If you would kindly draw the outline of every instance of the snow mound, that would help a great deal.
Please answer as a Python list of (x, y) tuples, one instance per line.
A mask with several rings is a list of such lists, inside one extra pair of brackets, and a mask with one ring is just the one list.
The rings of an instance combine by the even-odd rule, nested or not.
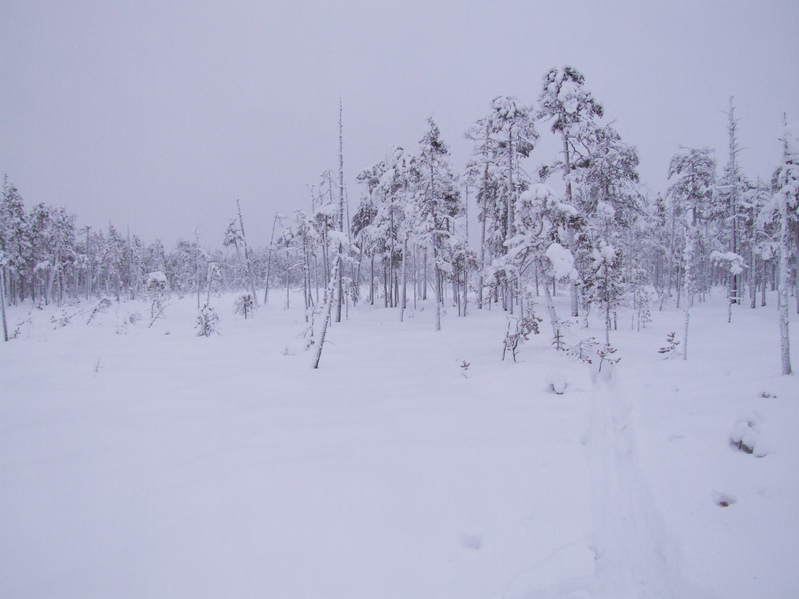
[(546, 376), (546, 387), (548, 391), (562, 396), (569, 384), (567, 378), (567, 372), (560, 370), (551, 370)]
[(735, 424), (730, 438), (730, 442), (733, 446), (742, 451), (760, 458), (768, 455), (770, 451), (767, 445), (761, 438), (762, 427), (760, 419), (757, 414), (753, 414), (748, 417), (740, 420)]

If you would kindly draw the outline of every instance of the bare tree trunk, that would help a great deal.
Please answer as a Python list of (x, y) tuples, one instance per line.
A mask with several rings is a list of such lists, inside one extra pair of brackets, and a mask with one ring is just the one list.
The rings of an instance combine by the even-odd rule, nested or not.
[(435, 265), (434, 265), (436, 281), (435, 287), (436, 303), (436, 312), (435, 331), (441, 331), (441, 307), (442, 301), (441, 292), (442, 288), (441, 283), (441, 272), (437, 263), (437, 251), (434, 244), (434, 255)]
[(370, 260), (370, 305), (374, 305), (375, 294), (374, 293), (374, 264), (375, 260), (373, 251)]
[(276, 212), (273, 222), (273, 224), (268, 252), (267, 268), (265, 285), (264, 302), (265, 305), (268, 301), (268, 297), (270, 280), (272, 257), (274, 240), (276, 225), (278, 221), (278, 215)]
[(406, 309), (407, 295), (407, 266), (406, 259), (407, 255), (408, 237), (406, 233), (403, 246), (402, 265), (402, 287), (400, 301), (400, 322), (404, 322), (404, 313)]
[(559, 328), (558, 327), (558, 321), (552, 296), (550, 292), (549, 285), (547, 281), (543, 286), (544, 289), (545, 301), (550, 319), (551, 326), (553, 331), (553, 337), (558, 335)]
[(464, 261), (463, 276), (463, 287), (462, 291), (463, 299), (462, 298), (463, 311), (462, 315), (465, 317), (467, 315), (468, 295), (468, 287), (469, 273), (466, 259)]
[(792, 373), (790, 357), (789, 326), (789, 305), (788, 298), (790, 234), (789, 210), (787, 198), (781, 193), (780, 218), (780, 253), (779, 298), (779, 323), (781, 343), (781, 375), (788, 375)]
[(422, 300), (427, 300), (428, 269), (427, 260), (427, 247), (423, 251), (423, 260), (422, 293)]
[(683, 360), (687, 360), (689, 318), (689, 314), (691, 303), (692, 286), (693, 276), (692, 271), (693, 249), (693, 241), (690, 237), (690, 233), (686, 233), (686, 243), (684, 255), (685, 262), (684, 285), (684, 300), (685, 304), (684, 311), (684, 326), (683, 349)]
[(6, 315), (5, 296), (5, 288), (6, 270), (5, 266), (0, 266), (0, 310), (2, 314), (4, 341), (8, 342), (8, 331)]
[(488, 150), (488, 142), (490, 131), (490, 122), (486, 121), (486, 151), (483, 184), (483, 206), (482, 213), (481, 236), (480, 272), (478, 294), (478, 309), (483, 309), (483, 291), (484, 281), (485, 259), (486, 231), (488, 196), (488, 189), (489, 167), (487, 154)]
[[(339, 120), (339, 225), (338, 230), (342, 236), (344, 232), (344, 191), (343, 168), (343, 137), (342, 114), (342, 103), (340, 99)], [(343, 244), (339, 238), (336, 266), (337, 272), (337, 289), (336, 322), (341, 322), (341, 315), (343, 296), (343, 279), (342, 275), (343, 261)]]
[(796, 233), (795, 237), (796, 243), (796, 251), (794, 261), (794, 276), (796, 307), (798, 315), (799, 313), (799, 227), (796, 227)]
[(237, 204), (240, 227), (244, 248), (244, 252), (251, 290), (254, 304), (256, 308), (258, 304), (256, 289), (251, 261), (249, 255), (248, 246), (244, 229), (242, 214), (239, 201), (237, 198)]
[(201, 300), (201, 274), (200, 270), (199, 249), (199, 235), (197, 227), (195, 230), (195, 250), (194, 248), (195, 258), (196, 284), (197, 286), (197, 309), (199, 310), (201, 306), (200, 304)]
[[(739, 148), (737, 143), (736, 134), (737, 122), (734, 117), (734, 109), (733, 98), (731, 95), (729, 99), (730, 104), (728, 129), (729, 135), (729, 149), (730, 173), (732, 180), (732, 186), (730, 190), (730, 208), (732, 220), (731, 225), (731, 252), (738, 254), (738, 249), (737, 198), (737, 170), (736, 159)], [(730, 280), (730, 303), (741, 303), (741, 294), (739, 289), (740, 283), (740, 277), (731, 273)], [(731, 322), (731, 307), (730, 310), (728, 322)]]

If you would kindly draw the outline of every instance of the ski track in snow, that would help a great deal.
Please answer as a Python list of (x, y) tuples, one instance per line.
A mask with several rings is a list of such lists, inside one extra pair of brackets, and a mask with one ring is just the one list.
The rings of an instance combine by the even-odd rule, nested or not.
[(668, 536), (661, 517), (653, 503), (649, 487), (637, 463), (634, 432), (621, 384), (615, 377), (612, 365), (608, 372), (595, 375), (594, 392), (591, 398), (591, 424), (583, 440), (588, 450), (590, 475), (593, 495), (592, 510), (594, 520), (593, 547), (596, 567), (597, 587), (594, 597), (605, 599), (657, 599), (699, 597), (698, 592), (689, 589), (680, 574), (680, 556), (675, 544)]

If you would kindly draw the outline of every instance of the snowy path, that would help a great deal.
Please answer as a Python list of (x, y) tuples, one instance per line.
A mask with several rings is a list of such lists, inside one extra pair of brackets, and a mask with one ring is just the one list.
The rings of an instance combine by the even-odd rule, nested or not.
[(625, 599), (698, 597), (697, 593), (688, 591), (679, 574), (680, 558), (653, 503), (649, 487), (637, 464), (635, 434), (621, 386), (615, 379), (599, 376), (595, 382), (594, 393), (591, 399), (591, 423), (584, 439), (589, 454), (589, 465), (593, 495), (592, 511), (594, 520), (593, 549), (595, 555), (598, 590), (595, 597)]

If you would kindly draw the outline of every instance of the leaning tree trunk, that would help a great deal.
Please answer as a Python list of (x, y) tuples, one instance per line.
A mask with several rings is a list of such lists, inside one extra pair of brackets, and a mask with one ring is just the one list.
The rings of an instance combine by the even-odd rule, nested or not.
[(340, 262), (337, 260), (334, 270), (333, 277), (328, 285), (327, 300), (327, 306), (325, 311), (325, 315), (319, 340), (317, 347), (313, 365), (313, 369), (318, 369), (325, 341), (327, 330), (330, 324), (332, 316), (332, 310), (334, 299), (334, 290), (338, 285), (338, 280), (341, 275), (340, 266)]

